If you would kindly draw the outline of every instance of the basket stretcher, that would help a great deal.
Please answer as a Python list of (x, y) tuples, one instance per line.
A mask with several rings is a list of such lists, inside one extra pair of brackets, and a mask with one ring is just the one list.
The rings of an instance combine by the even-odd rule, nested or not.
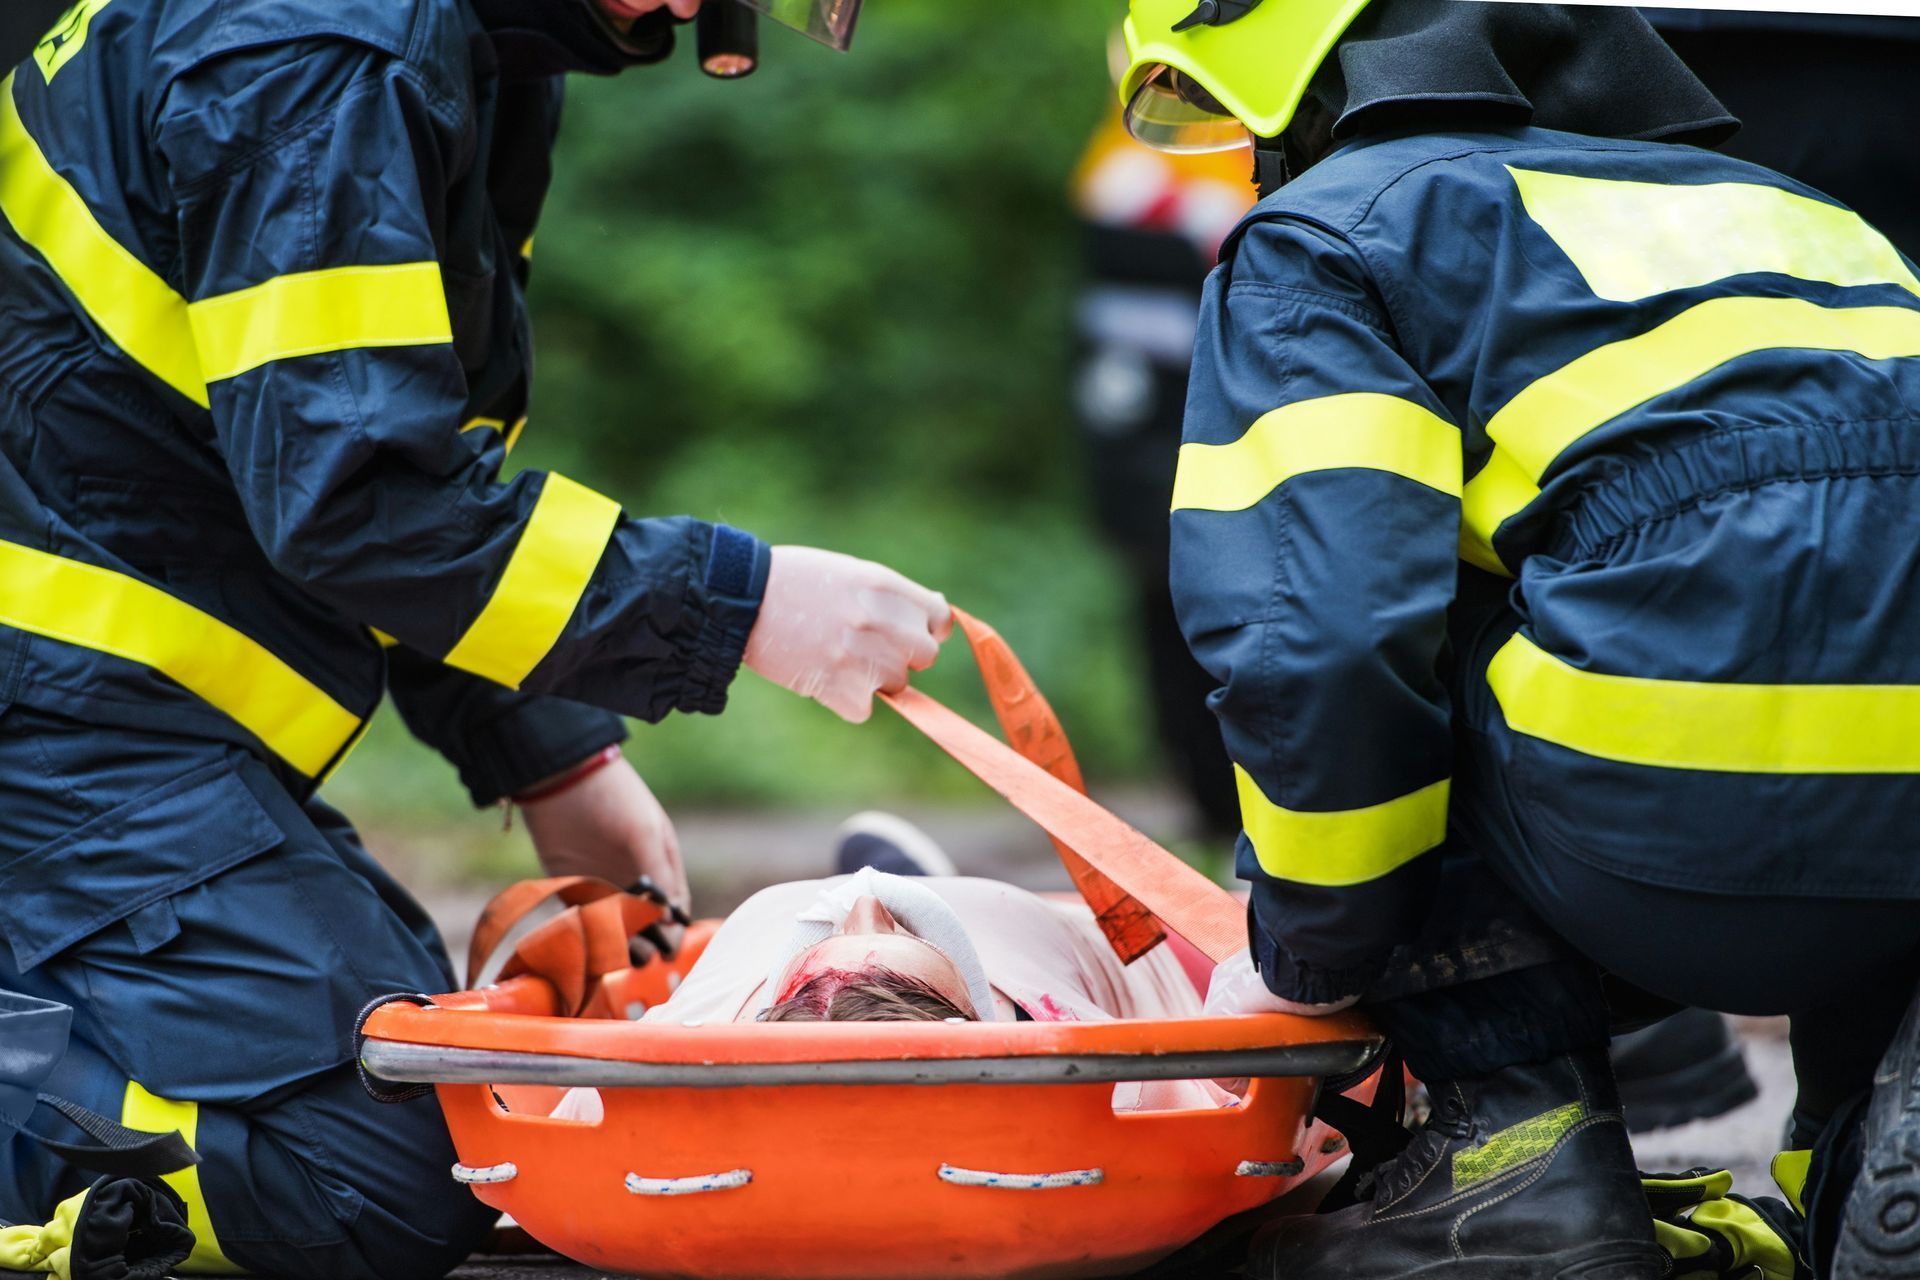
[[(675, 959), (632, 970), (623, 961), (626, 937), (662, 917), (662, 906), (594, 882), (546, 881), (510, 889), (477, 934), (469, 979), (536, 903), (559, 899), (563, 911), (520, 939), (500, 981), (473, 991), (381, 1002), (362, 1021), (360, 1063), (375, 1082), (433, 1086), (460, 1158), (452, 1175), (544, 1244), (587, 1265), (668, 1280), (1124, 1276), (1161, 1259), (1229, 1217), (1267, 1204), (1318, 1174), (1345, 1152), (1340, 1136), (1312, 1116), (1321, 1083), (1363, 1079), (1380, 1046), (1363, 1018), (1238, 1017), (1055, 1023), (682, 1024), (632, 1021), (630, 1014), (663, 1002), (700, 955), (716, 923), (695, 923)], [(914, 690), (888, 701), (1048, 831), (1119, 954), (1140, 954), (1172, 930), (1216, 962), (1247, 944), (1238, 901), (1085, 798), (1058, 723), (996, 634), (962, 616), (1015, 752)], [(1240, 1106), (1174, 1111), (1115, 1111), (1114, 1085), (1124, 1081), (1249, 1079)], [(598, 1121), (555, 1119), (551, 1111), (569, 1088), (598, 1089), (604, 1113)]]

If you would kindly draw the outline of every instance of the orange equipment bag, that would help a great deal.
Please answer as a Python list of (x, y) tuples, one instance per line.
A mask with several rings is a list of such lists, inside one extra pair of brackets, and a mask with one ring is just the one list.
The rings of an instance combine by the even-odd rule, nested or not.
[[(513, 948), (497, 984), (420, 1003), (384, 1002), (363, 1019), (360, 1053), (364, 1072), (391, 1085), (433, 1085), (460, 1155), (452, 1175), (543, 1243), (590, 1266), (658, 1278), (828, 1280), (1118, 1276), (1151, 1265), (1231, 1216), (1266, 1204), (1326, 1168), (1345, 1147), (1311, 1112), (1323, 1078), (1357, 1078), (1373, 1062), (1380, 1042), (1362, 1018), (1263, 1016), (1064, 1023), (812, 1023), (688, 1025), (630, 1020), (667, 996), (698, 958), (717, 923), (695, 923), (673, 961), (626, 968), (626, 938), (666, 915), (664, 904), (585, 879), (515, 885), (489, 907), (472, 951), (471, 982), (492, 951)], [(887, 697), (903, 715), (1047, 830), (1119, 956), (1137, 959), (1171, 931), (1216, 962), (1246, 945), (1244, 910), (1232, 896), (1085, 797), (1064, 733), (1011, 652), (990, 628), (959, 614), (1015, 752), (917, 690)], [(1200, 1110), (1115, 1112), (1116, 1082), (1249, 1078), (1241, 1105)], [(598, 1088), (604, 1115), (596, 1122), (550, 1116), (569, 1087)]]

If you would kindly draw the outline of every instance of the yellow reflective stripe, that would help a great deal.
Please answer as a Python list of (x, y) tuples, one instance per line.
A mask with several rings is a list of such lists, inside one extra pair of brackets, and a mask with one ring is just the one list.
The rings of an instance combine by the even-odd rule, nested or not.
[(1453, 1188), (1458, 1192), (1487, 1181), (1552, 1151), (1569, 1132), (1588, 1117), (1585, 1103), (1573, 1102), (1541, 1114), (1493, 1134), (1482, 1145), (1457, 1151), (1452, 1158)]
[(112, 0), (76, 0), (48, 34), (34, 47), (33, 58), (43, 72), (44, 78), (49, 84), (54, 76), (84, 48), (89, 34), (91, 18), (109, 4)]
[(502, 437), (503, 452), (510, 455), (528, 422), (528, 418), (524, 415), (509, 425), (503, 419), (488, 417), (477, 417), (464, 424), (460, 429), (462, 433), (477, 430), (490, 429), (499, 433)]
[(1188, 444), (1181, 446), (1171, 509), (1234, 511), (1250, 508), (1291, 478), (1308, 472), (1352, 468), (1393, 473), (1452, 496), (1460, 495), (1462, 466), (1460, 434), (1452, 425), (1416, 403), (1392, 395), (1364, 392), (1340, 394), (1293, 403), (1263, 415), (1238, 440), (1226, 445)]
[(130, 358), (201, 407), (209, 407), (207, 383), (234, 377), (276, 360), (333, 351), (446, 343), (453, 337), (437, 262), (335, 268), (282, 276), (251, 287), (190, 304), (100, 225), (76, 189), (55, 171), (19, 117), (11, 73), (0, 84), (0, 211), (20, 239), (44, 258), (84, 311)]
[(232, 378), (273, 361), (344, 350), (444, 344), (453, 340), (439, 264), (428, 261), (384, 266), (352, 266), (285, 275), (248, 288), (190, 304), (188, 311), (205, 379), (210, 383)]
[(1898, 306), (1827, 308), (1806, 300), (1790, 298), (1728, 297), (1704, 301), (1645, 333), (1599, 347), (1526, 387), (1489, 420), (1487, 431), (1537, 481), (1563, 451), (1593, 429), (1658, 396), (1688, 384), (1735, 358), (1765, 350), (1791, 349), (1851, 352), (1876, 360), (1920, 355), (1920, 309)]
[(1750, 273), (1770, 273), (1841, 286), (1892, 284), (1920, 294), (1920, 282), (1886, 237), (1850, 210), (1775, 187), (1751, 183), (1666, 184), (1593, 178), (1508, 167), (1528, 214), (1563, 250), (1597, 296), (1628, 302)]
[(121, 657), (155, 669), (239, 722), (282, 758), (308, 776), (317, 776), (357, 733), (361, 720), (263, 646), (228, 624), (134, 577), (0, 540), (0, 624)]
[(1450, 781), (1443, 780), (1382, 804), (1352, 810), (1317, 812), (1288, 810), (1271, 802), (1245, 769), (1235, 766), (1244, 829), (1264, 870), (1272, 876), (1296, 883), (1331, 887), (1355, 885), (1378, 879), (1440, 844), (1445, 837)]
[(1661, 395), (1680, 388), (1733, 359), (1764, 350), (1787, 349), (1851, 352), (1876, 360), (1920, 356), (1920, 309), (1897, 306), (1830, 308), (1793, 298), (1725, 297), (1702, 302), (1645, 333), (1596, 348), (1524, 388), (1486, 424), (1496, 447), (1493, 462), (1464, 487), (1464, 518), (1474, 546), (1489, 545), (1494, 531), (1538, 495), (1538, 480), (1566, 449), (1592, 430)]
[(202, 408), (209, 403), (184, 299), (104, 230), (74, 187), (55, 171), (21, 121), (14, 98), (14, 74), (0, 82), (0, 211), (21, 240), (41, 255), (91, 319), (132, 359)]
[[(183, 1269), (203, 1274), (239, 1274), (243, 1272), (222, 1253), (199, 1179), (199, 1166), (191, 1166), (161, 1178), (186, 1204), (188, 1224), (197, 1241)], [(172, 1101), (155, 1096), (137, 1082), (129, 1081), (124, 1098), (121, 1124), (141, 1132), (163, 1134), (178, 1131), (188, 1145), (197, 1147), (198, 1103)]]
[(1806, 774), (1920, 773), (1920, 686), (1714, 683), (1600, 674), (1576, 668), (1547, 653), (1523, 635), (1516, 635), (1495, 655), (1486, 677), (1512, 730), (1592, 756), (1647, 766), (1723, 772)]
[(621, 515), (620, 504), (558, 474), (549, 474), (535, 507), (502, 576), (485, 608), (444, 662), (516, 689), (557, 642), (588, 584)]
[(1460, 540), (1460, 558), (1483, 569), (1505, 576), (1513, 576), (1493, 548), (1492, 539), (1501, 524), (1533, 501), (1541, 493), (1538, 485), (1526, 475), (1508, 454), (1496, 445), (1487, 463), (1464, 487)]

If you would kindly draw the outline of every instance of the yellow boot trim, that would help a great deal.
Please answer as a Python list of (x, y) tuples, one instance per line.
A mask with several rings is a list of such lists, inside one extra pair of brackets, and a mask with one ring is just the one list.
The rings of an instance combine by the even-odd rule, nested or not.
[[(244, 1274), (221, 1251), (200, 1182), (198, 1165), (164, 1176), (162, 1181), (178, 1194), (187, 1206), (187, 1220), (197, 1242), (181, 1270), (187, 1273), (223, 1275)], [(128, 1128), (151, 1133), (179, 1132), (188, 1145), (197, 1149), (198, 1103), (173, 1101), (154, 1096), (136, 1081), (128, 1081), (121, 1120)]]
[(1485, 1182), (1522, 1164), (1547, 1154), (1575, 1126), (1588, 1116), (1584, 1103), (1575, 1102), (1552, 1110), (1496, 1133), (1482, 1146), (1456, 1154), (1452, 1161), (1454, 1191), (1463, 1191)]

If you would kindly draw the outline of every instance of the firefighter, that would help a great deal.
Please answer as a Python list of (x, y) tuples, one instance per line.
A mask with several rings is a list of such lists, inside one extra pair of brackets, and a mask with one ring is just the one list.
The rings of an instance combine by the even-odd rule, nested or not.
[[(381, 992), (446, 990), (454, 980), (430, 923), (316, 793), (387, 692), (415, 734), (448, 756), (479, 803), (519, 796), (546, 865), (629, 883), (641, 873), (685, 893), (670, 825), (620, 754), (621, 718), (720, 711), (741, 663), (855, 720), (932, 659), (950, 624), (941, 597), (879, 566), (691, 519), (645, 519), (561, 474), (498, 475), (528, 416), (527, 250), (546, 187), (563, 72), (609, 73), (664, 58), (691, 0), (185, 0), (79, 0), (0, 86), (0, 902), (0, 986), (10, 1018), (71, 1008), (71, 1045), (26, 1083), (138, 1130), (183, 1134), (201, 1161), (170, 1176), (196, 1240), (189, 1269), (337, 1279), (438, 1276), (472, 1249), (492, 1216), (446, 1174), (454, 1153), (432, 1102), (382, 1109), (356, 1083), (351, 1047), (356, 1011)], [(58, 1114), (7, 1107), (0, 1145), (0, 1220), (40, 1224), (88, 1185), (84, 1171), (40, 1139), (72, 1140)]]
[[(1920, 496), (1920, 277), (1878, 230), (1816, 190), (1706, 149), (1737, 125), (1637, 14), (1625, 9), (1393, 0), (1132, 0), (1124, 97), (1135, 136), (1178, 150), (1252, 145), (1264, 198), (1229, 240), (1205, 297), (1173, 503), (1173, 589), (1189, 643), (1221, 686), (1213, 696), (1243, 804), (1240, 871), (1253, 882), (1253, 966), (1222, 969), (1212, 1007), (1326, 1012), (1364, 1000), (1435, 1095), (1433, 1120), (1373, 1170), (1359, 1204), (1271, 1229), (1255, 1249), (1258, 1275), (1653, 1278), (1667, 1268), (1628, 1144), (1604, 1047), (1610, 1011), (1599, 973), (1657, 998), (1732, 1012), (1790, 1015), (1800, 1094), (1781, 1185), (1813, 1214), (1806, 1241), (1781, 1203), (1738, 1210), (1763, 1228), (1730, 1249), (1767, 1249), (1768, 1275), (1798, 1275), (1797, 1243), (1846, 1280), (1911, 1274), (1919, 1261), (1920, 1013), (1907, 1013), (1920, 972), (1920, 750), (1920, 548), (1911, 517)], [(1738, 1215), (1703, 1181), (1695, 1222)], [(1886, 1054), (1863, 1130), (1857, 1118)]]

